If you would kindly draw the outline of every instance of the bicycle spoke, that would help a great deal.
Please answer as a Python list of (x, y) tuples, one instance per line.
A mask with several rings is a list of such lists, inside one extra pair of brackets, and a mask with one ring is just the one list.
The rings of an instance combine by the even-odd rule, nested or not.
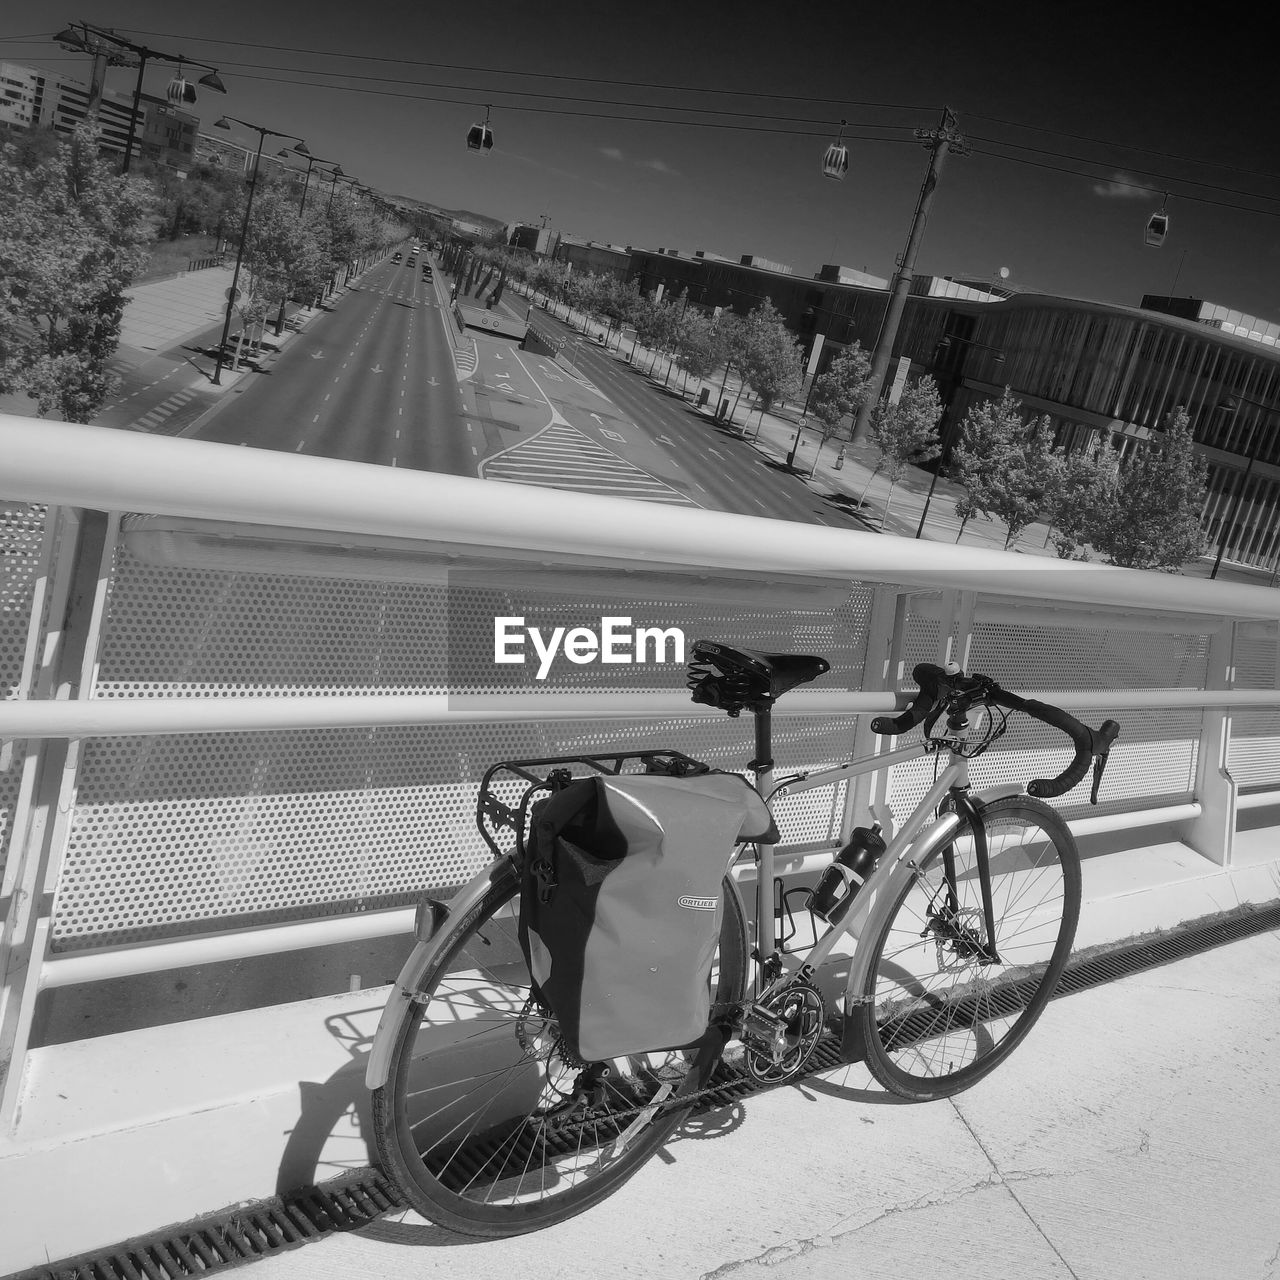
[[(939, 1097), (977, 1079), (1015, 1046), (1038, 1015), (1068, 952), (1078, 905), (1078, 870), (1068, 879), (1067, 866), (1075, 853), (1056, 815), (1021, 799), (993, 803), (984, 811), (995, 935), (989, 938), (977, 861), (977, 843), (964, 827), (951, 842), (949, 864), (939, 850), (914, 872), (882, 928), (868, 981), (870, 1005), (865, 1021), (869, 1064), (881, 1082), (911, 1097)], [(945, 874), (947, 864), (955, 870), (953, 883)]]

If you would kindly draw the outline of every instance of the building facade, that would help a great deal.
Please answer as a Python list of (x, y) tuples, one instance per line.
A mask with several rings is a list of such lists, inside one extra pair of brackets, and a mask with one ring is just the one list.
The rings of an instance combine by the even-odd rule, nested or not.
[[(66, 76), (11, 62), (0, 62), (0, 121), (19, 128), (51, 127), (61, 134), (69, 134), (88, 117), (89, 87)], [(104, 88), (97, 110), (99, 145), (107, 150), (123, 153), (134, 116), (131, 96)], [(137, 133), (141, 133), (146, 117), (141, 105), (137, 115)]]
[[(946, 409), (940, 427), (947, 445), (971, 406), (1011, 388), (1029, 414), (1049, 416), (1059, 445), (1073, 451), (1100, 437), (1123, 452), (1162, 428), (1172, 411), (1185, 408), (1209, 472), (1202, 521), (1212, 553), (1222, 546), (1225, 560), (1274, 572), (1280, 569), (1280, 348), (1269, 324), (1201, 300), (1145, 300), (1150, 306), (1132, 307), (1012, 291), (1008, 288), (922, 276), (914, 279), (891, 356), (908, 358), (912, 375), (934, 377)], [(871, 351), (886, 313), (890, 291), (829, 280), (808, 279), (706, 257), (674, 256), (666, 251), (633, 251), (629, 276), (646, 296), (688, 294), (689, 303), (710, 311), (725, 307), (744, 315), (767, 298), (795, 334), (805, 362), (821, 340), (815, 376), (844, 348), (856, 341)]]

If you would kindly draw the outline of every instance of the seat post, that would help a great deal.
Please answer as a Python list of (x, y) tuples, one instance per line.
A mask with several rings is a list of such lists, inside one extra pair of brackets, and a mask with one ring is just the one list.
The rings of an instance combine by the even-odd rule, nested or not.
[[(780, 971), (776, 957), (776, 924), (774, 852), (772, 843), (757, 843), (753, 845), (757, 875), (755, 925), (756, 945), (752, 952), (758, 963), (754, 981), (754, 994), (757, 998)], [(755, 725), (755, 754), (748, 767), (753, 771), (756, 790), (766, 799), (772, 791), (771, 701), (763, 699), (751, 707)]]
[(766, 704), (751, 707), (755, 725), (755, 755), (748, 765), (758, 776), (772, 770), (773, 766), (771, 738), (771, 707)]

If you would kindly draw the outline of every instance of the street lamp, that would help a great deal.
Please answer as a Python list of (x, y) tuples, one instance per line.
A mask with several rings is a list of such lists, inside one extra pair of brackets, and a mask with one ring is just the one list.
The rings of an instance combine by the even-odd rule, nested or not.
[(224, 116), (215, 123), (214, 127), (229, 130), (233, 122), (260, 134), (255, 154), (237, 252), (232, 284), (227, 294), (227, 303), (223, 330), (212, 381), (214, 385), (220, 385), (224, 356), (228, 341), (233, 307), (238, 295), (238, 283), (250, 220), (252, 206), (261, 155), (265, 138), (269, 136), (292, 139), (297, 143), (294, 150), (303, 155), (309, 154), (303, 141), (296, 135), (291, 135), (265, 128), (237, 118)]
[[(296, 147), (290, 148), (282, 148), (277, 154), (277, 159), (286, 160), (302, 157), (306, 160), (307, 165), (299, 209), (299, 219), (304, 215), (311, 171), (315, 165), (335, 163), (312, 156), (304, 147)], [(282, 297), (275, 324), (276, 337), (282, 335), (285, 318), (287, 297)]]
[[(1248, 458), (1246, 466), (1237, 484), (1229, 517), (1223, 529), (1210, 578), (1216, 579), (1227, 544), (1235, 525), (1256, 457), (1255, 445), (1258, 439), (1260, 418), (1254, 424), (1250, 434), (1247, 449)], [(1271, 413), (1280, 412), (1276, 406), (1243, 397), (1230, 397), (1217, 407), (1234, 418), (1244, 403)]]
[(128, 41), (110, 30), (83, 23), (70, 25), (54, 37), (57, 42), (72, 50), (89, 53), (95, 57), (94, 83), (91, 87), (90, 114), (94, 111), (94, 84), (98, 84), (97, 59), (102, 58), (106, 66), (132, 66), (136, 57), (138, 70), (122, 169), (123, 174), (129, 172), (145, 70), (148, 60), (177, 63), (177, 72), (167, 88), (167, 97), (176, 106), (196, 103), (196, 89), (181, 75), (185, 64), (206, 68), (207, 72), (198, 82), (201, 86), (222, 94), (228, 93), (214, 67), (180, 55), (163, 53)]
[[(975, 347), (993, 353), (995, 367), (1002, 368), (1005, 362), (1005, 353), (1000, 349), (957, 334), (947, 334), (939, 341), (935, 356), (935, 365), (940, 357), (954, 349), (955, 345)], [(948, 421), (946, 434), (941, 442), (941, 450), (932, 476), (931, 481), (915, 536), (916, 540), (922, 537), (933, 495), (954, 430), (954, 422)]]
[[(282, 148), (277, 154), (278, 159), (292, 159), (300, 155), (306, 159), (307, 165), (304, 181), (304, 185), (299, 208), (299, 217), (304, 213), (309, 186), (309, 181), (312, 169), (317, 164), (324, 165), (337, 163), (315, 157), (305, 150), (295, 147), (293, 148)], [(341, 173), (340, 166), (336, 166), (336, 172)]]
[(326, 207), (326, 213), (331, 211), (337, 181), (342, 180), (351, 183), (358, 184), (359, 180), (353, 176), (344, 174), (339, 164), (333, 170), (331, 176), (331, 188)]

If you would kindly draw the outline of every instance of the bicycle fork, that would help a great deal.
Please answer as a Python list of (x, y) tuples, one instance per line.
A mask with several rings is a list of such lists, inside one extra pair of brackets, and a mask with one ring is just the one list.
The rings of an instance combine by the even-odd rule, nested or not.
[[(985, 826), (981, 817), (983, 806), (966, 791), (952, 791), (951, 798), (958, 812), (967, 819), (974, 843), (975, 859), (978, 869), (986, 941), (975, 945), (968, 939), (973, 956), (988, 964), (997, 964), (1001, 962), (997, 950), (989, 850)], [(955, 932), (953, 940), (958, 946), (968, 941), (960, 935), (958, 886), (953, 842), (947, 842), (942, 851), (942, 856), (948, 903), (948, 913)]]

